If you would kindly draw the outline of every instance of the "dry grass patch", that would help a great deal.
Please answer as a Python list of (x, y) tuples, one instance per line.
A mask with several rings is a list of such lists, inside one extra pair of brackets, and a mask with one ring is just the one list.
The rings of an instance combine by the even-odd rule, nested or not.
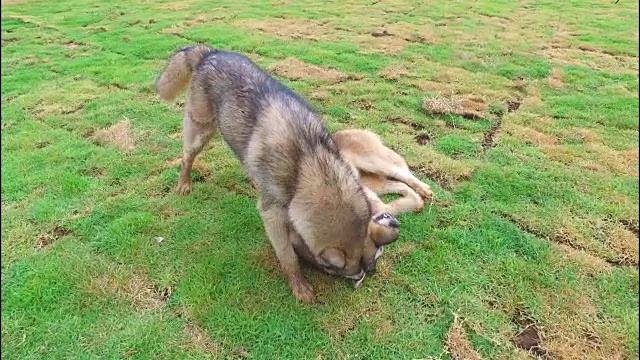
[(605, 71), (614, 74), (638, 74), (639, 67), (638, 58), (630, 56), (618, 55), (609, 54), (592, 49), (587, 48), (583, 46), (583, 48), (557, 47), (553, 47), (539, 51), (537, 54), (554, 62), (562, 64), (576, 65), (589, 68), (598, 71)]
[(549, 77), (547, 78), (548, 84), (550, 87), (555, 88), (560, 88), (564, 87), (563, 77), (563, 73), (561, 69), (554, 68), (550, 73)]
[(271, 18), (267, 20), (248, 19), (235, 22), (233, 23), (243, 27), (264, 32), (270, 34), (286, 38), (297, 39), (302, 39), (316, 41), (328, 41), (337, 39), (342, 31), (331, 28), (322, 23), (311, 20), (299, 20), (289, 19)]
[(134, 139), (131, 130), (130, 121), (125, 118), (125, 120), (119, 122), (107, 128), (101, 129), (97, 131), (92, 135), (90, 137), (91, 140), (103, 146), (109, 145), (114, 146), (120, 150), (127, 153), (133, 151), (135, 148)]
[(113, 271), (107, 271), (103, 276), (92, 279), (87, 290), (99, 298), (107, 298), (114, 296), (119, 299), (130, 302), (137, 311), (144, 311), (156, 310), (165, 306), (172, 292), (171, 288), (163, 289), (152, 286), (146, 276), (140, 274), (124, 275), (114, 269), (110, 269)]
[[(170, 34), (174, 35), (178, 34), (182, 31), (197, 25), (199, 24), (203, 24), (211, 20), (207, 15), (203, 14), (198, 14), (195, 18), (187, 20), (181, 23), (175, 24), (168, 28), (159, 31), (164, 34)], [(172, 4), (167, 4), (170, 5)]]
[(542, 311), (542, 317), (544, 325), (539, 329), (549, 359), (577, 360), (586, 359), (621, 359), (629, 358), (625, 352), (624, 341), (613, 324), (599, 320), (598, 311), (591, 301), (588, 294), (577, 294), (573, 291), (560, 291), (558, 292), (544, 294), (544, 299)]
[(462, 323), (456, 315), (454, 321), (446, 337), (445, 344), (449, 354), (453, 360), (483, 360), (479, 353), (474, 350), (466, 336)]
[(379, 76), (383, 78), (383, 79), (392, 80), (397, 80), (403, 77), (409, 73), (407, 69), (401, 66), (393, 65), (392, 65), (385, 68), (380, 72)]
[[(580, 271), (583, 275), (594, 275), (610, 273), (613, 266), (601, 258), (593, 255), (583, 250), (579, 250), (565, 244), (553, 243), (550, 246), (559, 251), (551, 253), (560, 255), (563, 259), (567, 259), (579, 265)], [(561, 260), (562, 263), (565, 260)]]
[(637, 265), (639, 260), (639, 247), (637, 235), (626, 228), (623, 225), (617, 224), (610, 232), (608, 240), (608, 244), (617, 252), (621, 263)]
[(435, 115), (457, 115), (469, 119), (480, 119), (484, 117), (483, 113), (487, 110), (487, 106), (482, 98), (473, 96), (452, 96), (447, 98), (426, 98), (423, 103), (423, 108), (428, 114)]
[(35, 247), (38, 249), (42, 249), (50, 245), (54, 242), (63, 237), (71, 234), (72, 232), (70, 230), (60, 226), (56, 226), (52, 231), (42, 234), (37, 237)]
[(211, 338), (207, 332), (199, 326), (191, 322), (187, 322), (184, 326), (183, 331), (190, 340), (192, 346), (197, 349), (211, 355), (220, 355), (222, 352), (222, 347), (211, 339)]
[(534, 145), (556, 145), (560, 142), (556, 137), (543, 133), (532, 128), (527, 127), (518, 125), (508, 121), (504, 121), (503, 124), (502, 130), (507, 134), (527, 144)]
[(321, 80), (325, 82), (340, 82), (348, 79), (348, 75), (337, 70), (324, 68), (314, 65), (308, 64), (290, 56), (289, 58), (283, 60), (275, 63), (270, 66), (269, 69), (272, 73), (294, 80), (303, 79)]

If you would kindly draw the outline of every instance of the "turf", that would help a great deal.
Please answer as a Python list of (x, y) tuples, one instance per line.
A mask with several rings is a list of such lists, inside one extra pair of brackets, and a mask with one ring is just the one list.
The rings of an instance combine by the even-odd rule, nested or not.
[[(332, 359), (513, 359), (537, 356), (550, 359), (630, 359), (638, 357), (638, 8), (634, 1), (489, 1), (469, 2), (353, 1), (347, 2), (239, 1), (2, 1), (2, 359), (114, 358), (157, 359), (237, 358)], [(436, 192), (436, 201), (419, 214), (403, 214), (401, 238), (386, 250), (376, 274), (354, 291), (347, 282), (308, 270), (307, 274), (322, 302), (313, 306), (298, 304), (292, 297), (269, 244), (255, 208), (255, 194), (224, 142), (217, 136), (195, 166), (193, 192), (185, 198), (174, 193), (181, 151), (180, 128), (184, 98), (173, 104), (162, 103), (152, 90), (152, 83), (173, 49), (199, 41), (246, 54), (310, 101), (325, 116), (330, 129), (365, 128), (378, 132)]]

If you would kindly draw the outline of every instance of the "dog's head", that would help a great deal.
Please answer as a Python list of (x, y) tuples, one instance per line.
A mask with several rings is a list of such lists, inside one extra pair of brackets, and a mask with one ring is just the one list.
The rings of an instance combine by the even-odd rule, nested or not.
[(296, 239), (291, 238), (297, 255), (310, 264), (330, 274), (341, 276), (353, 280), (356, 288), (362, 283), (366, 274), (375, 274), (378, 259), (382, 254), (385, 246), (395, 241), (399, 235), (400, 222), (386, 211), (372, 216), (370, 220), (362, 247), (348, 247), (331, 245), (314, 250), (299, 234), (295, 234)]
[(394, 216), (387, 212), (380, 212), (372, 216), (370, 223), (362, 261), (365, 272), (369, 274), (375, 273), (378, 259), (381, 256), (384, 246), (392, 243), (399, 238), (400, 223)]

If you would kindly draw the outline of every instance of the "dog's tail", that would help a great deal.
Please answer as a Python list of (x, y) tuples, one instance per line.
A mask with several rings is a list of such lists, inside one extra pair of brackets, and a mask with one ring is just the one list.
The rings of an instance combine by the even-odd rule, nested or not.
[(155, 85), (156, 91), (164, 101), (172, 101), (180, 94), (190, 81), (192, 73), (203, 58), (209, 53), (214, 50), (206, 45), (199, 44), (182, 48), (174, 52), (169, 59), (167, 64), (163, 71), (156, 80)]

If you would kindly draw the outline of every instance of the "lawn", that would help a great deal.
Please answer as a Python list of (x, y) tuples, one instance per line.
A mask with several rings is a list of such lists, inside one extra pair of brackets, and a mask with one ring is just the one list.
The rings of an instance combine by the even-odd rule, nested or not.
[[(395, 0), (335, 1), (78, 1), (2, 1), (2, 359), (229, 359), (530, 359), (638, 359), (638, 241), (638, 2), (629, 0), (424, 2)], [(245, 54), (304, 97), (324, 115), (331, 131), (362, 127), (379, 133), (386, 144), (404, 156), (416, 175), (433, 187), (437, 199), (420, 213), (403, 214), (400, 239), (385, 250), (376, 274), (355, 291), (348, 281), (305, 270), (321, 302), (303, 306), (293, 298), (268, 241), (255, 206), (256, 195), (222, 138), (216, 136), (193, 169), (194, 189), (188, 197), (175, 194), (181, 147), (180, 133), (184, 96), (171, 105), (160, 101), (152, 84), (173, 49), (198, 42)]]

